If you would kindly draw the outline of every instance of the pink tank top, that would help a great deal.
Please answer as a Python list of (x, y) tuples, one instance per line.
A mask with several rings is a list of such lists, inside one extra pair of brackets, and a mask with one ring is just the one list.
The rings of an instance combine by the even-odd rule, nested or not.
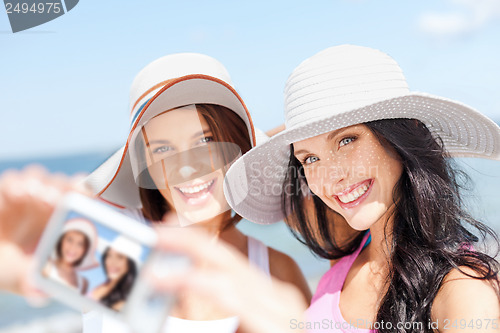
[(308, 333), (313, 332), (328, 332), (361, 333), (376, 332), (375, 330), (363, 329), (356, 329), (356, 322), (347, 322), (342, 316), (339, 306), (340, 295), (347, 275), (352, 265), (369, 237), (370, 233), (366, 233), (362, 240), (358, 249), (353, 253), (340, 259), (321, 279), (311, 302), (310, 306), (306, 312), (306, 322), (304, 326)]

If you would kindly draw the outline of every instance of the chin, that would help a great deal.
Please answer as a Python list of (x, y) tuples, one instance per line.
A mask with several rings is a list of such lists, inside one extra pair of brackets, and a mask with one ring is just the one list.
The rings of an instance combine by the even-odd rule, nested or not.
[(349, 218), (351, 219), (346, 219), (347, 223), (355, 230), (360, 231), (369, 229), (379, 222), (385, 224), (384, 216), (385, 216), (384, 212), (380, 212), (380, 214), (372, 214), (374, 213), (366, 214), (356, 214), (356, 216)]
[(180, 222), (181, 226), (185, 226), (197, 223), (201, 223), (206, 222), (206, 221), (211, 219), (212, 217), (206, 214), (197, 212), (187, 212), (181, 215), (180, 218)]
[(120, 279), (125, 275), (123, 274), (118, 275), (112, 274), (114, 275), (110, 275), (109, 278), (112, 281), (116, 281)]
[(374, 224), (364, 223), (359, 223), (348, 221), (349, 226), (353, 229), (357, 231), (363, 231), (368, 229)]
[(197, 223), (201, 223), (208, 222), (212, 219), (226, 212), (231, 209), (227, 203), (224, 207), (218, 201), (213, 201), (202, 208), (195, 210), (182, 212), (182, 216), (178, 216), (181, 218), (181, 223), (180, 221), (181, 226), (185, 226)]
[(207, 223), (214, 218), (220, 214), (213, 212), (207, 212), (203, 210), (199, 210), (201, 211), (193, 212), (188, 212), (183, 214), (180, 222), (181, 226), (185, 226), (198, 223)]

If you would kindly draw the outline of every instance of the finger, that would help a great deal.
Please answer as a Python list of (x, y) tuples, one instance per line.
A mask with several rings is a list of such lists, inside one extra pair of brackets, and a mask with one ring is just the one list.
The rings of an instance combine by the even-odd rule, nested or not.
[(22, 293), (22, 289), (23, 279), (30, 273), (28, 273), (31, 266), (31, 257), (22, 252), (20, 248), (9, 242), (4, 242), (0, 241), (0, 270), (2, 273), (0, 276), (0, 290), (6, 290), (18, 294)]
[(47, 198), (47, 190), (49, 190), (49, 198), (53, 190), (47, 188), (48, 185), (57, 187), (57, 183), (62, 181), (63, 176), (52, 176), (51, 178), (43, 168), (37, 165), (32, 165), (21, 171), (10, 170), (2, 174), (0, 181), (0, 191), (4, 199), (4, 200), (23, 203), (31, 198)]
[(25, 298), (28, 304), (33, 307), (43, 307), (47, 305), (50, 301), (49, 296), (37, 288), (35, 281), (35, 274), (37, 267), (34, 259), (31, 257), (27, 269), (27, 273), (21, 279), (20, 289), (21, 293)]
[(232, 267), (236, 268), (248, 262), (245, 257), (229, 245), (220, 240), (209, 237), (207, 233), (193, 228), (185, 228), (163, 227), (156, 227), (159, 237), (158, 248), (165, 251), (171, 251), (181, 253), (187, 255), (197, 262), (203, 262), (214, 266), (223, 267), (230, 270)]
[(193, 268), (187, 273), (169, 275), (168, 278), (159, 278), (150, 274), (148, 277), (158, 291), (166, 293), (181, 294), (185, 292), (189, 292), (212, 302), (216, 299), (216, 304), (226, 311), (235, 312), (239, 311), (243, 302), (240, 295), (236, 293), (233, 287), (234, 283), (228, 275), (215, 271), (210, 271)]
[(36, 165), (32, 165), (21, 171), (12, 170), (3, 174), (0, 178), (0, 218), (2, 222), (0, 228), (0, 239), (6, 240), (16, 243), (27, 252), (32, 252), (55, 206), (62, 196), (69, 181), (67, 177), (61, 174), (57, 175), (50, 175), (41, 167)]
[(37, 177), (42, 177), (48, 174), (48, 173), (47, 169), (43, 166), (39, 164), (31, 164), (24, 167), (24, 169), (20, 172), (22, 173), (31, 175)]
[(289, 322), (291, 318), (301, 318), (305, 306), (297, 306), (297, 300), (293, 299), (289, 302), (286, 294), (291, 290), (280, 288), (282, 293), (278, 295), (265, 286), (268, 282), (252, 279), (245, 281), (220, 272), (194, 269), (185, 274), (172, 275), (165, 279), (158, 279), (153, 276), (149, 276), (155, 288), (164, 293), (179, 294), (189, 291), (210, 302), (215, 304), (229, 313), (239, 316), (242, 327), (252, 332), (270, 333), (283, 332), (289, 332)]

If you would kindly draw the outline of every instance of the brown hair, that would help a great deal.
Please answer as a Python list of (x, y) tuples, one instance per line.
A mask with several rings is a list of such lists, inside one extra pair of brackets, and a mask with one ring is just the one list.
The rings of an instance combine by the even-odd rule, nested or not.
[[(199, 114), (206, 120), (209, 127), (212, 132), (216, 142), (229, 142), (237, 144), (240, 148), (242, 154), (246, 153), (251, 147), (251, 141), (246, 124), (235, 112), (223, 106), (212, 104), (196, 104), (196, 108)], [(162, 219), (165, 214), (171, 210), (168, 204), (160, 192), (156, 189), (148, 189), (139, 187), (140, 198), (143, 206), (142, 210), (144, 217), (152, 221), (158, 221)], [(225, 224), (223, 230), (238, 222), (243, 218), (235, 213)]]
[(90, 246), (90, 242), (88, 236), (81, 232), (77, 230), (69, 230), (60, 236), (58, 241), (56, 245), (56, 253), (58, 257), (58, 259), (62, 258), (62, 242), (68, 231), (74, 231), (78, 232), (84, 236), (84, 245), (85, 249), (80, 259), (79, 259), (71, 265), (75, 267), (79, 266), (82, 262), (87, 254), (88, 251)]

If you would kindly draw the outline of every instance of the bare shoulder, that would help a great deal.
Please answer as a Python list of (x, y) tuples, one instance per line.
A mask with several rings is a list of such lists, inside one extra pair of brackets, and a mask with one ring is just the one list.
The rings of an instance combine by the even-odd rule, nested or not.
[[(500, 326), (500, 301), (498, 291), (491, 282), (475, 278), (470, 276), (479, 276), (476, 272), (467, 267), (461, 267), (462, 272), (457, 269), (450, 271), (444, 279), (442, 285), (435, 298), (432, 308), (432, 315), (433, 319), (443, 323), (446, 319), (449, 322), (464, 320), (467, 322), (481, 320), (495, 320), (496, 324)], [(452, 332), (450, 329), (445, 331)]]
[(296, 262), (289, 256), (281, 252), (269, 247), (268, 249), (269, 253), (269, 258), (270, 272), (272, 276), (282, 281), (294, 284), (295, 286), (299, 288), (307, 302), (309, 304), (312, 296), (310, 289), (304, 276), (300, 268)]
[(284, 253), (269, 247), (268, 247), (271, 275), (281, 280), (287, 280), (291, 276), (298, 274), (303, 275), (297, 263), (291, 257)]

